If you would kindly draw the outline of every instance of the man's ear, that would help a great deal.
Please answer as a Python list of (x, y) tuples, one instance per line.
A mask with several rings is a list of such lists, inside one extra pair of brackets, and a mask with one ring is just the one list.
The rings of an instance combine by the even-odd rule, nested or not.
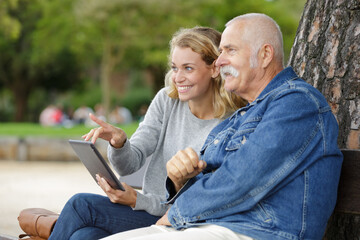
[(273, 46), (269, 44), (264, 44), (261, 49), (260, 52), (260, 56), (261, 66), (264, 68), (268, 67), (269, 63), (270, 64), (274, 57), (275, 52)]

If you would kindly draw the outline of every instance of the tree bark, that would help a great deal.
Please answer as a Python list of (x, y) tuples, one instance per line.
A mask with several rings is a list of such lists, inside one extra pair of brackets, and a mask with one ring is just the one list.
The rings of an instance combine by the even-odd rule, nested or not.
[(339, 146), (342, 148), (359, 149), (360, 145), (359, 141), (360, 133), (359, 129), (360, 123), (360, 26), (360, 0), (308, 0), (305, 6), (304, 11), (297, 32), (290, 56), (289, 63), (301, 77), (321, 91), (326, 97), (339, 123)]
[[(293, 66), (298, 75), (311, 84), (324, 94), (339, 124), (339, 131), (338, 144), (340, 148), (355, 149), (360, 149), (360, 33), (360, 0), (308, 0), (305, 6), (303, 14), (301, 18), (289, 60), (289, 65)], [(330, 218), (324, 239), (360, 239), (360, 216), (337, 213)]]

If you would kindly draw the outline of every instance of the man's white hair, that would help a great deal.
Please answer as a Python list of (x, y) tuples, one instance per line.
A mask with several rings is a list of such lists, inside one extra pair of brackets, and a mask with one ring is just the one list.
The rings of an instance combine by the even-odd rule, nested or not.
[(226, 28), (227, 27), (232, 24), (242, 21), (246, 21), (246, 27), (244, 33), (247, 36), (250, 43), (252, 53), (250, 59), (250, 67), (257, 67), (257, 54), (261, 47), (265, 44), (269, 44), (274, 47), (275, 54), (274, 54), (276, 61), (283, 65), (284, 54), (283, 51), (283, 39), (280, 27), (272, 18), (264, 14), (258, 13), (250, 13), (241, 15), (234, 18), (225, 24)]

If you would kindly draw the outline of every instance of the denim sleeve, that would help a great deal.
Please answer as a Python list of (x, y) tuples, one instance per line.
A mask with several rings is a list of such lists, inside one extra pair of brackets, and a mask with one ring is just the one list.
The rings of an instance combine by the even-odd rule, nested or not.
[(190, 187), (199, 179), (201, 178), (203, 174), (201, 172), (200, 174), (193, 178), (188, 180), (181, 189), (177, 192), (176, 191), (174, 185), (172, 181), (168, 176), (165, 184), (167, 192), (166, 198), (168, 200), (163, 204), (173, 204), (178, 197)]
[[(185, 227), (190, 223), (223, 217), (249, 210), (264, 198), (289, 182), (304, 170), (312, 162), (303, 160), (311, 153), (312, 142), (321, 141), (321, 112), (318, 101), (302, 91), (290, 90), (283, 92), (267, 103), (260, 120), (248, 136), (245, 143), (243, 135), (239, 134), (243, 130), (243, 125), (239, 126), (238, 130), (228, 142), (225, 141), (222, 147), (211, 153), (220, 159), (221, 163), (220, 167), (214, 171), (206, 174), (178, 197), (172, 206), (168, 214), (168, 218), (172, 225), (177, 229)], [(237, 141), (236, 135), (240, 144), (227, 145)], [(202, 159), (207, 160), (207, 149)]]

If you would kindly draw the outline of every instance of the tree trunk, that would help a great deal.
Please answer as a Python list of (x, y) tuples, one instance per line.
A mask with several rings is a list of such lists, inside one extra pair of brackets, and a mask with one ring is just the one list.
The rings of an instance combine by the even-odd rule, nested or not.
[[(293, 66), (295, 71), (305, 80), (314, 86), (324, 94), (339, 124), (339, 134), (338, 143), (340, 148), (355, 149), (360, 149), (360, 32), (360, 0), (308, 0), (305, 6), (303, 14), (301, 18), (289, 60), (289, 65)], [(328, 226), (324, 239), (360, 239), (360, 216), (335, 213), (329, 221)]]
[(104, 46), (104, 48), (101, 65), (100, 81), (101, 83), (102, 101), (102, 105), (104, 109), (106, 119), (108, 116), (110, 109), (111, 90), (110, 85), (110, 75), (112, 71), (109, 61), (110, 61), (110, 56), (109, 58), (110, 53), (108, 48), (106, 47), (108, 46)]
[(19, 84), (15, 84), (12, 88), (15, 104), (15, 117), (14, 121), (17, 122), (21, 122), (25, 121), (25, 117), (28, 109), (28, 101), (29, 97), (30, 89), (29, 87), (25, 86), (25, 84), (21, 85), (21, 83)]
[(166, 69), (160, 66), (156, 65), (152, 65), (148, 67), (148, 71), (150, 72), (153, 77), (154, 81), (152, 85), (153, 85), (153, 91), (155, 95), (159, 90), (165, 86), (164, 79), (165, 79)]
[(111, 102), (111, 92), (112, 94), (111, 87), (111, 83), (110, 85), (111, 77), (116, 61), (114, 57), (112, 55), (112, 45), (110, 40), (108, 36), (106, 35), (104, 40), (103, 47), (103, 52), (101, 64), (101, 70), (100, 77), (102, 96), (102, 104), (105, 112), (105, 116), (107, 120), (110, 112)]
[(103, 52), (102, 56), (100, 73), (100, 77), (102, 96), (102, 104), (105, 111), (105, 115), (107, 120), (110, 112), (111, 104), (111, 95), (112, 93), (111, 78), (114, 73), (115, 67), (124, 56), (124, 52), (125, 51), (121, 50), (127, 48), (124, 44), (120, 50), (117, 46), (113, 44), (109, 33), (104, 30), (103, 32), (104, 36), (103, 43)]

